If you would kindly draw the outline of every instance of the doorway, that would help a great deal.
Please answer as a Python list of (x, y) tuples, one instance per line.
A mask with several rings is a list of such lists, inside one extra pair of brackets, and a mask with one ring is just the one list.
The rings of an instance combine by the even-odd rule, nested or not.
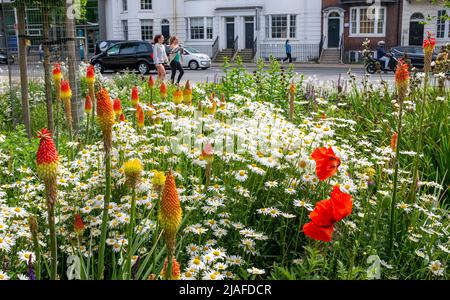
[(328, 39), (328, 48), (335, 48), (339, 47), (340, 33), (340, 25), (341, 19), (340, 21), (340, 16), (337, 12), (333, 12), (329, 15), (328, 20), (328, 35), (327, 33)]
[(228, 17), (225, 19), (226, 23), (226, 47), (229, 48), (233, 48), (234, 44), (235, 34), (235, 24), (234, 17)]
[(253, 49), (254, 39), (254, 17), (245, 17), (245, 48), (248, 49)]
[(414, 13), (411, 17), (410, 21), (409, 40), (409, 45), (414, 46), (422, 46), (424, 38), (424, 23), (423, 23), (425, 19), (422, 13)]
[(168, 20), (166, 19), (162, 19), (161, 22), (161, 33), (165, 38), (165, 42), (168, 43), (170, 36), (170, 24)]

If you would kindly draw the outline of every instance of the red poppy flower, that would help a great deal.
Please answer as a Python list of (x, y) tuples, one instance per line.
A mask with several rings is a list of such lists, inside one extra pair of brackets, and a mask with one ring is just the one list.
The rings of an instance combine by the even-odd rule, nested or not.
[(323, 181), (332, 176), (336, 174), (341, 163), (340, 159), (336, 156), (331, 147), (328, 148), (324, 147), (315, 149), (311, 156), (315, 160), (316, 164), (316, 174), (319, 180)]
[(316, 240), (320, 240), (326, 242), (330, 242), (331, 240), (334, 229), (334, 225), (323, 227), (318, 226), (313, 222), (311, 221), (303, 226), (303, 232), (308, 236)]
[(351, 214), (352, 210), (352, 198), (350, 194), (345, 193), (341, 191), (338, 185), (336, 185), (331, 193), (331, 197), (330, 201), (332, 202), (334, 222), (338, 222), (346, 217)]
[(320, 241), (330, 242), (334, 229), (334, 224), (346, 217), (352, 212), (352, 201), (351, 195), (342, 192), (337, 184), (331, 193), (330, 199), (324, 200), (317, 202), (314, 209), (309, 216), (311, 221), (303, 226), (303, 232), (308, 236), (316, 240), (322, 240)]

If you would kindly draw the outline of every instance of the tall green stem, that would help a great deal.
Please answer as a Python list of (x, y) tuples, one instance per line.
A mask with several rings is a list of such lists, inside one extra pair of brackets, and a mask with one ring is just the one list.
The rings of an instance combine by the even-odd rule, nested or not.
[(420, 155), (423, 149), (423, 127), (425, 111), (426, 100), (428, 95), (428, 85), (429, 75), (426, 71), (424, 81), (424, 91), (419, 117), (419, 131), (417, 144), (416, 151), (416, 155), (414, 160), (413, 171), (413, 178), (412, 185), (409, 197), (411, 203), (415, 202), (416, 190), (416, 182), (418, 178), (417, 173), (420, 159)]
[(111, 156), (109, 150), (106, 150), (105, 157), (105, 169), (106, 189), (104, 201), (104, 206), (103, 211), (101, 231), (101, 239), (99, 251), (98, 268), (98, 279), (103, 279), (104, 275), (104, 257), (106, 241), (108, 222), (108, 215), (109, 205), (111, 194)]
[(51, 270), (50, 279), (52, 280), (56, 280), (57, 278), (57, 243), (56, 236), (55, 223), (54, 204), (52, 204), (48, 206), (48, 220), (50, 232), (50, 239), (51, 261)]
[(132, 258), (132, 246), (134, 227), (135, 220), (136, 206), (136, 194), (135, 187), (133, 187), (132, 190), (131, 214), (130, 218), (130, 222), (128, 232), (128, 238), (127, 259), (127, 270), (129, 278), (130, 279), (131, 279), (132, 273), (131, 256)]
[(402, 125), (403, 103), (403, 96), (400, 96), (401, 99), (399, 99), (400, 105), (399, 117), (398, 121), (397, 130), (398, 134), (397, 139), (397, 143), (395, 161), (395, 171), (393, 181), (393, 192), (390, 211), (390, 234), (389, 249), (389, 253), (391, 253), (393, 245), (394, 237), (394, 227), (395, 207), (397, 196), (398, 177), (399, 171), (399, 154), (400, 144), (402, 132)]

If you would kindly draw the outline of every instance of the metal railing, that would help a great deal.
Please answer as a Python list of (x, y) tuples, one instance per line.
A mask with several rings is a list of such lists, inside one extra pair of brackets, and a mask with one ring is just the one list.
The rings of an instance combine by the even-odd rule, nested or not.
[(219, 52), (219, 36), (217, 36), (213, 44), (212, 45), (212, 60), (214, 60)]
[(340, 63), (343, 64), (344, 58), (343, 60), (344, 56), (344, 34), (342, 34), (340, 38), (339, 46), (340, 56)]
[(252, 54), (252, 58), (254, 58), (256, 54), (258, 49), (257, 46), (257, 37), (255, 37), (253, 44)]
[(237, 35), (236, 38), (234, 40), (232, 50), (232, 59), (230, 60), (234, 61), (235, 57), (237, 56), (238, 50), (238, 42), (239, 38)]
[(324, 45), (326, 37), (325, 35), (322, 35), (322, 37), (319, 44), (319, 62), (322, 58), (322, 56), (324, 49)]

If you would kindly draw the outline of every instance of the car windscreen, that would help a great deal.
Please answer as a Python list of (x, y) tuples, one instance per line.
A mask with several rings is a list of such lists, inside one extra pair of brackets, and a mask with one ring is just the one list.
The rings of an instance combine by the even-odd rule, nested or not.
[(112, 46), (112, 47), (108, 49), (106, 53), (109, 55), (115, 55), (119, 54), (119, 51), (120, 45), (116, 45)]
[(190, 47), (182, 47), (191, 53), (200, 53), (197, 49)]

